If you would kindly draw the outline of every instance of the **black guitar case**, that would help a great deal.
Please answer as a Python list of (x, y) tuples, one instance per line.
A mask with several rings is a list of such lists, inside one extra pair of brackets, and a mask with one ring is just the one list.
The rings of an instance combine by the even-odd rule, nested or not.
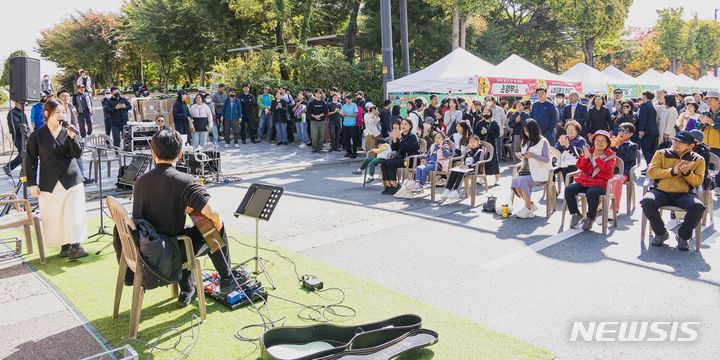
[(422, 319), (416, 315), (402, 315), (382, 321), (354, 326), (345, 326), (324, 324), (300, 327), (280, 327), (271, 329), (264, 333), (260, 340), (262, 355), (262, 360), (299, 360), (320, 359), (324, 360), (345, 359), (358, 359), (371, 360), (390, 359), (403, 353), (415, 349), (432, 345), (438, 341), (438, 334), (432, 330), (421, 329)]

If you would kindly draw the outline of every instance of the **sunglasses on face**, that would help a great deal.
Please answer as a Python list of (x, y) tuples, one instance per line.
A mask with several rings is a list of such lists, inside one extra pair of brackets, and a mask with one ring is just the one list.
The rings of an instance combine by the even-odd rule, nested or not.
[(632, 107), (627, 106), (623, 106), (624, 109), (629, 109)]
[(620, 128), (619, 133), (624, 134), (629, 134), (630, 132), (629, 130), (625, 129), (621, 129)]

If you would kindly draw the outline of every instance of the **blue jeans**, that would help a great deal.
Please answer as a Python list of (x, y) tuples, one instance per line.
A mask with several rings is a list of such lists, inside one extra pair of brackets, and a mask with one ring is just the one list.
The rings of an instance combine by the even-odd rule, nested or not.
[(258, 128), (257, 132), (258, 136), (258, 140), (261, 140), (264, 135), (264, 132), (267, 127), (267, 133), (268, 137), (270, 135), (271, 127), (273, 126), (272, 122), (272, 118), (271, 114), (265, 114), (263, 113), (259, 120)]
[(307, 123), (299, 121), (298, 121), (294, 124), (296, 125), (297, 139), (295, 139), (301, 143), (301, 144), (305, 144), (309, 142), (308, 135), (307, 127)]
[(214, 120), (211, 125), (210, 133), (212, 134), (213, 142), (217, 144), (219, 143), (219, 131), (217, 123)]
[(277, 122), (274, 126), (276, 130), (276, 139), (275, 139), (277, 143), (287, 143), (288, 141), (287, 129), (287, 125), (285, 122), (279, 121), (281, 122)]
[(553, 129), (549, 131), (542, 134), (549, 142), (549, 144), (552, 148), (555, 145), (556, 141), (556, 132), (554, 128)]
[(112, 138), (114, 146), (119, 147), (121, 142), (122, 137), (122, 127), (111, 127)]
[(206, 144), (208, 136), (208, 132), (206, 131), (197, 131), (193, 133), (192, 138), (192, 146), (194, 147), (199, 146), (197, 145), (203, 146)]
[[(415, 181), (421, 185), (423, 185), (426, 183), (429, 173), (435, 169), (436, 163), (434, 162), (429, 162), (425, 164), (417, 166), (415, 170)], [(438, 170), (440, 167), (438, 164)]]

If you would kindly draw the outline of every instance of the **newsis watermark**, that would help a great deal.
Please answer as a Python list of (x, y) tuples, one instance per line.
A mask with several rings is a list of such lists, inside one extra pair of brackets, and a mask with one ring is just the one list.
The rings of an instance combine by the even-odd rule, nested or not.
[(700, 322), (696, 321), (574, 321), (572, 327), (570, 338), (570, 342), (692, 342), (697, 340), (700, 326)]

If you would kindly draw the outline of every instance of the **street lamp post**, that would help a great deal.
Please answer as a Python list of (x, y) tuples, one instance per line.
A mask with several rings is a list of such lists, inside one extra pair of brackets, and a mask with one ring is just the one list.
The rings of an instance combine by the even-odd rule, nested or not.
[(386, 99), (388, 94), (387, 87), (387, 83), (394, 80), (393, 57), (392, 30), (391, 8), (390, 1), (381, 1), (380, 7), (381, 19), (381, 40), (383, 71), (384, 93)]

